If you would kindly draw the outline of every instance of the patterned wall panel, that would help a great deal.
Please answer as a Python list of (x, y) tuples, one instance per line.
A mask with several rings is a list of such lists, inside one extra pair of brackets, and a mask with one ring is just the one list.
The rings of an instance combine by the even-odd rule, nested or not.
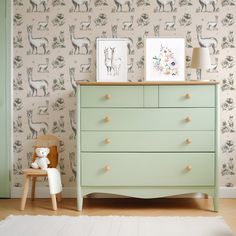
[(53, 133), (61, 138), (60, 147), (60, 159), (59, 163), (64, 185), (68, 187), (75, 185), (76, 174), (75, 169), (76, 104), (75, 100), (76, 90), (75, 80), (95, 81), (95, 41), (97, 37), (128, 37), (128, 77), (130, 81), (142, 81), (144, 77), (144, 36), (155, 36), (184, 37), (186, 41), (186, 79), (196, 78), (196, 71), (190, 68), (192, 47), (210, 47), (212, 66), (203, 76), (208, 79), (221, 79), (221, 157), (220, 161), (221, 185), (231, 187), (236, 185), (235, 168), (236, 161), (235, 106), (236, 95), (235, 91), (236, 61), (235, 36), (236, 0), (81, 0), (13, 0), (14, 10), (13, 14), (14, 32), (13, 40), (14, 54), (13, 60), (14, 72), (13, 85), (14, 93), (13, 105), (14, 113), (13, 129), (14, 133), (13, 149), (14, 153), (13, 182), (14, 187), (22, 187), (22, 169), (29, 166), (31, 158), (33, 141), (39, 135), (45, 133)]

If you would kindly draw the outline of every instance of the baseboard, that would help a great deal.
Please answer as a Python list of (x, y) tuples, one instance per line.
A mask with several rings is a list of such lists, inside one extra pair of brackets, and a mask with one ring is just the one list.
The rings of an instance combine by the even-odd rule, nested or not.
[[(227, 187), (220, 187), (219, 192), (219, 197), (222, 198), (236, 198), (236, 187), (231, 188)], [(76, 198), (76, 188), (74, 187), (64, 187), (62, 192), (63, 198)], [(36, 198), (49, 198), (50, 196), (48, 187), (37, 187), (36, 190)], [(12, 188), (11, 198), (21, 198), (22, 190), (22, 188), (17, 187), (13, 187), (15, 188)], [(93, 194), (89, 197), (94, 198), (111, 198), (124, 197), (122, 196), (113, 195), (107, 194)], [(175, 198), (200, 198), (204, 197), (204, 195), (199, 193), (195, 194), (187, 194), (179, 196), (172, 196)], [(31, 191), (29, 189), (29, 195), (28, 195), (30, 198), (30, 193)]]
[(220, 199), (221, 198), (236, 198), (236, 187), (220, 187), (219, 192)]

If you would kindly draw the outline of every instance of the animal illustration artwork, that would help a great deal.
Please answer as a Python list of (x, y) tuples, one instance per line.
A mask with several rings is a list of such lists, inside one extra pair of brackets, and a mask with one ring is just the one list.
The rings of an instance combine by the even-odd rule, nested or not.
[(160, 25), (154, 25), (153, 28), (154, 34), (155, 36), (159, 36), (160, 34)]
[(159, 8), (158, 11), (161, 12), (161, 8), (164, 13), (165, 10), (165, 6), (169, 5), (170, 7), (170, 11), (172, 12), (174, 11), (175, 1), (176, 0), (156, 0), (157, 3)]
[(72, 172), (73, 175), (70, 179), (71, 182), (74, 182), (76, 179), (77, 170), (76, 165), (76, 159), (75, 154), (74, 152), (70, 152), (69, 154), (70, 168)]
[(91, 71), (91, 58), (88, 58), (88, 63), (84, 63), (80, 65), (80, 72), (83, 73), (90, 73)]
[(215, 21), (208, 21), (207, 24), (207, 29), (210, 30), (217, 30), (218, 21), (218, 17), (216, 14), (215, 19)]
[(117, 58), (116, 48), (114, 47), (105, 47), (104, 51), (105, 61), (105, 66), (107, 71), (107, 75), (110, 76), (119, 76), (121, 65), (122, 59), (118, 57)]
[(48, 115), (49, 113), (48, 114), (49, 104), (49, 100), (46, 100), (46, 104), (45, 105), (41, 105), (37, 107), (38, 113), (38, 115)]
[(44, 63), (39, 64), (38, 67), (38, 72), (43, 73), (47, 73), (50, 71), (48, 70), (49, 64), (49, 58), (46, 58), (46, 62)]
[(77, 128), (75, 118), (75, 110), (71, 110), (70, 112), (69, 110), (69, 115), (71, 128), (73, 132), (73, 138), (75, 138), (77, 133)]
[(32, 117), (33, 115), (33, 110), (27, 110), (28, 125), (31, 133), (31, 136), (29, 136), (33, 139), (38, 137), (38, 134), (43, 133), (45, 135), (47, 133), (48, 129), (48, 124), (45, 122), (39, 122), (33, 121)]
[(133, 22), (134, 16), (131, 16), (129, 21), (125, 21), (121, 24), (123, 24), (123, 28), (121, 29), (126, 30), (133, 30)]
[(86, 21), (82, 21), (80, 24), (80, 30), (91, 30), (91, 16), (88, 16), (88, 20)]
[(173, 20), (171, 21), (169, 21), (165, 22), (165, 30), (176, 30), (175, 26), (176, 24), (176, 16), (173, 16)]
[(199, 2), (201, 6), (201, 13), (205, 8), (205, 12), (208, 10), (207, 7), (212, 6), (213, 10), (214, 13), (216, 10), (216, 8), (217, 0), (199, 0)]
[(114, 0), (116, 7), (115, 11), (118, 12), (123, 12), (124, 10), (124, 8), (127, 4), (128, 8), (128, 12), (131, 12), (133, 8), (133, 0)]
[(32, 75), (33, 68), (27, 68), (28, 81), (29, 85), (30, 88), (32, 93), (31, 92), (31, 96), (39, 96), (38, 92), (40, 91), (38, 90), (43, 90), (43, 96), (47, 96), (48, 82), (45, 80), (33, 80)]
[(73, 91), (73, 96), (75, 96), (76, 95), (77, 87), (75, 80), (75, 68), (73, 67), (71, 68), (69, 68), (69, 72), (70, 80)]
[(69, 26), (70, 36), (71, 41), (72, 45), (74, 48), (74, 54), (82, 54), (82, 49), (85, 50), (84, 54), (89, 54), (90, 45), (91, 45), (90, 39), (86, 37), (76, 38), (74, 34), (75, 26), (73, 25), (71, 26)]
[(217, 48), (218, 42), (216, 38), (212, 37), (203, 37), (202, 34), (202, 26), (200, 25), (199, 24), (196, 28), (197, 33), (197, 37), (200, 47), (207, 47), (212, 49), (212, 54), (216, 54), (217, 52)]
[(44, 37), (39, 37), (37, 38), (32, 36), (32, 33), (33, 27), (34, 26), (31, 25), (27, 26), (28, 37), (29, 43), (32, 49), (32, 53), (33, 55), (35, 51), (35, 54), (38, 54), (38, 48), (42, 47), (44, 51), (43, 50), (43, 54), (47, 54), (48, 39)]
[(112, 32), (112, 38), (117, 38), (117, 35), (118, 25), (113, 25), (111, 26)]
[(117, 58), (116, 53), (116, 49), (117, 48), (113, 47), (109, 49), (111, 49), (111, 61), (112, 69), (114, 73), (112, 74), (115, 76), (119, 76), (122, 59), (121, 58)]
[(75, 13), (77, 8), (78, 10), (76, 11), (81, 12), (82, 12), (81, 7), (84, 6), (85, 6), (86, 10), (85, 8), (85, 12), (88, 12), (89, 10), (89, 4), (90, 0), (72, 0), (72, 2), (74, 6), (74, 11)]
[(48, 30), (49, 16), (46, 16), (46, 20), (44, 21), (39, 21), (38, 24), (38, 30)]
[(35, 12), (38, 12), (38, 6), (42, 5), (43, 7), (43, 11), (46, 12), (47, 10), (47, 8), (48, 0), (29, 0), (30, 3), (32, 7), (32, 11), (33, 13), (35, 9)]

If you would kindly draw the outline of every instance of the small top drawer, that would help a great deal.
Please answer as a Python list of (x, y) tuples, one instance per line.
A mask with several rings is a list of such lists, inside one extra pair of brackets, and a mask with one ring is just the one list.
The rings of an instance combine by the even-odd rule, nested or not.
[(159, 89), (159, 107), (215, 107), (215, 86), (209, 85), (198, 85), (190, 86), (192, 85), (188, 85), (184, 86), (160, 86)]
[(81, 93), (80, 97), (81, 101), (81, 107), (143, 107), (143, 86), (81, 86)]

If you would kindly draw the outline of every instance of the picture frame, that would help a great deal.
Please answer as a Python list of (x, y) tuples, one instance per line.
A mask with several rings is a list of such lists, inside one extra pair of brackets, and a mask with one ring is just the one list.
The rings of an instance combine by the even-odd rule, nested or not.
[(96, 68), (96, 81), (99, 82), (127, 82), (128, 80), (127, 65), (127, 58), (128, 54), (127, 43), (128, 43), (127, 39), (123, 38), (97, 38), (96, 45), (97, 49), (96, 60), (97, 61)]
[(147, 37), (145, 40), (145, 81), (185, 81), (185, 38), (171, 38), (163, 37), (159, 38), (155, 37), (151, 38)]

